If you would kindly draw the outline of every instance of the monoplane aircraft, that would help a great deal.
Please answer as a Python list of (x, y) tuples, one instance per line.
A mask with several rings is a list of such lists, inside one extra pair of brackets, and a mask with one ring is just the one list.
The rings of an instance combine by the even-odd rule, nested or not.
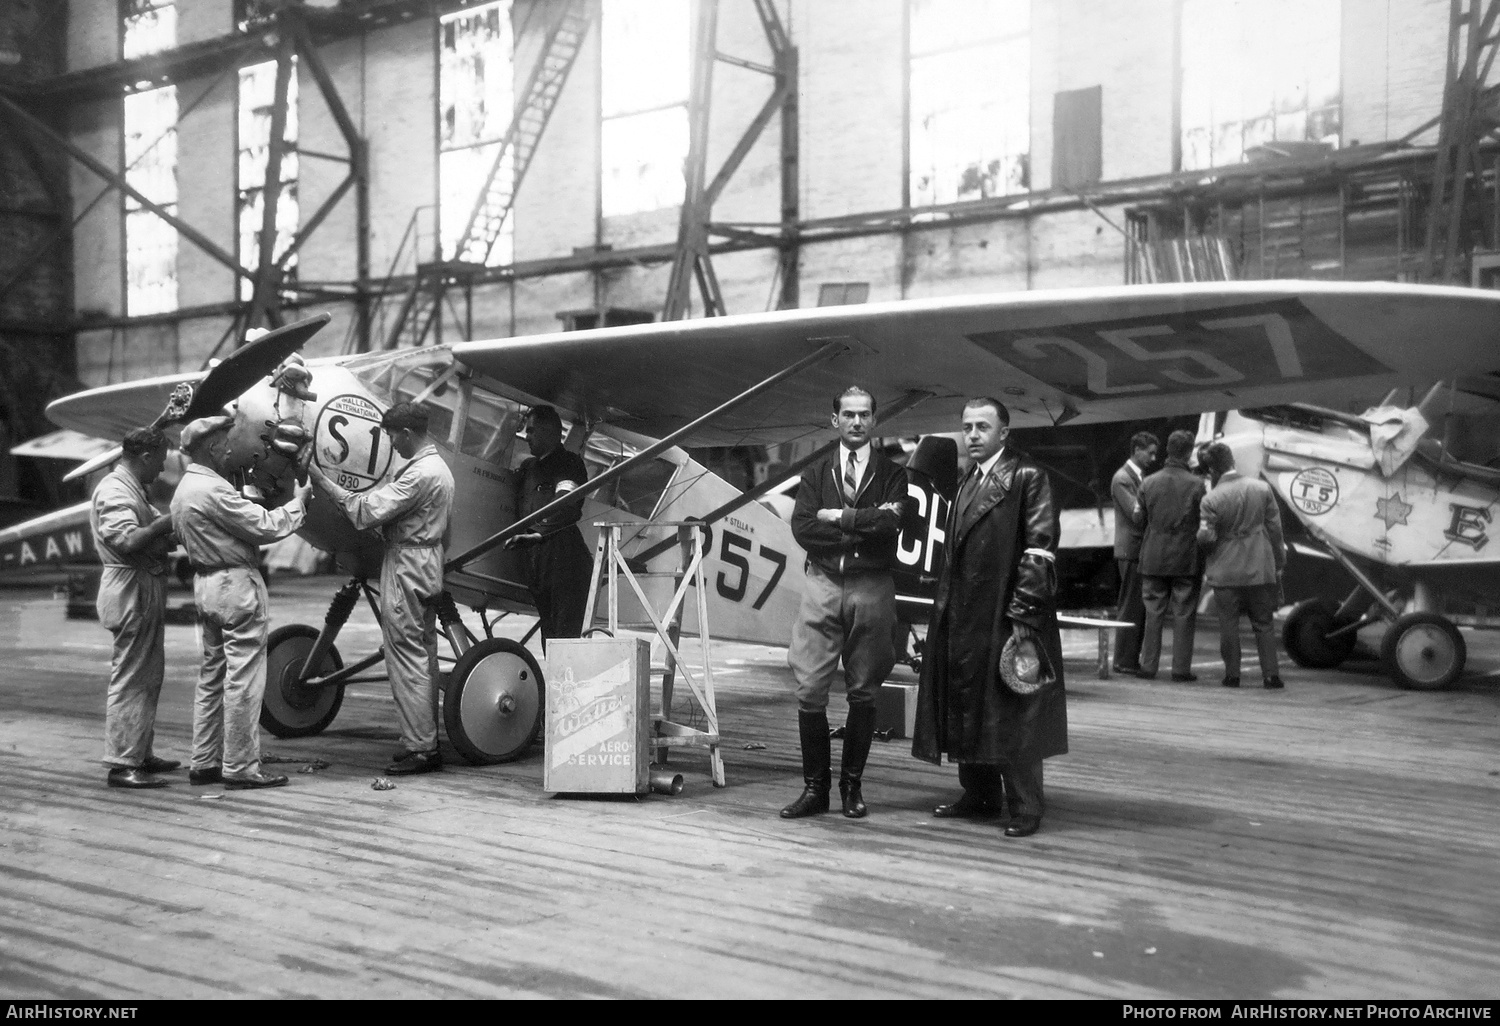
[[(522, 644), (493, 636), (491, 614), (530, 608), (516, 559), (502, 544), (577, 493), (518, 520), (513, 495), (517, 424), (532, 403), (553, 403), (571, 423), (569, 443), (593, 462), (583, 522), (629, 522), (625, 554), (668, 590), (678, 557), (671, 533), (652, 524), (692, 518), (708, 523), (709, 618), (715, 637), (784, 646), (801, 590), (802, 559), (783, 520), (700, 467), (679, 446), (769, 444), (828, 435), (831, 397), (859, 382), (879, 400), (880, 434), (907, 436), (953, 430), (967, 397), (992, 394), (1007, 403), (1016, 427), (1105, 422), (1366, 394), (1442, 374), (1500, 368), (1500, 296), (1462, 289), (1381, 284), (1247, 282), (1059, 290), (790, 311), (471, 342), (296, 362), (295, 354), (326, 317), (288, 326), (240, 349), (212, 371), (106, 386), (57, 400), (47, 412), (58, 425), (114, 440), (141, 423), (180, 423), (232, 405), (231, 468), (248, 492), (271, 504), (286, 501), (297, 475), (295, 438), (311, 437), (312, 459), (349, 489), (369, 489), (401, 468), (378, 424), (385, 404), (409, 399), (429, 407), (436, 439), (458, 482), (441, 623), (457, 657), (444, 697), (444, 721), (455, 748), (476, 763), (515, 758), (535, 736), (543, 693), (540, 667)], [(379, 565), (379, 539), (354, 530), (329, 501), (315, 497), (302, 533), (353, 576), (333, 598), (324, 627), (284, 626), (273, 633), (263, 724), (279, 737), (317, 733), (336, 716), (345, 685), (380, 659), (379, 652), (344, 667), (333, 641)], [(931, 446), (912, 461), (927, 471), (902, 538), (900, 558), (911, 579), (930, 578), (940, 557), (943, 491), (951, 492), (957, 466)], [(474, 609), (487, 636), (481, 640), (463, 623), (457, 606)], [(698, 629), (689, 602), (683, 633)]]

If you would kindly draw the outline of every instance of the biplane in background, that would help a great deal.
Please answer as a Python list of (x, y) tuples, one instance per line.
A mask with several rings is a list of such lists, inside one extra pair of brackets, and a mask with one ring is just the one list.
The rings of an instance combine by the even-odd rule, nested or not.
[[(1351, 657), (1361, 628), (1384, 623), (1379, 653), (1386, 673), (1402, 687), (1431, 691), (1451, 684), (1464, 669), (1467, 644), (1446, 609), (1461, 602), (1491, 608), (1500, 605), (1500, 546), (1490, 549), (1500, 497), (1500, 469), (1459, 459), (1452, 454), (1450, 430), (1431, 438), (1432, 425), (1449, 415), (1461, 381), (1435, 385), (1420, 406), (1402, 409), (1388, 405), (1394, 394), (1361, 416), (1301, 402), (1206, 417), (1199, 439), (1217, 436), (1234, 450), (1238, 469), (1268, 481), (1300, 530), (1290, 535), (1299, 554), (1337, 563), (1348, 575), (1349, 590), (1341, 602), (1319, 597), (1302, 600), (1290, 612), (1283, 628), (1283, 644), (1293, 661), (1310, 668), (1333, 668)], [(1498, 413), (1490, 399), (1488, 417)]]
[[(876, 394), (883, 436), (922, 436), (954, 429), (967, 397), (993, 394), (1008, 404), (1015, 428), (1121, 421), (1364, 394), (1449, 372), (1500, 369), (1500, 353), (1489, 344), (1500, 328), (1500, 296), (1464, 289), (1378, 284), (1253, 282), (1082, 289), (887, 303), (640, 325), (311, 360), (294, 377), (290, 360), (327, 316), (278, 330), (242, 348), (206, 375), (180, 375), (89, 390), (54, 402), (48, 414), (57, 424), (110, 440), (157, 419), (176, 392), (170, 421), (179, 422), (233, 405), (232, 468), (241, 485), (270, 504), (286, 501), (298, 468), (281, 443), (290, 436), (311, 437), (314, 461), (351, 490), (372, 488), (402, 467), (378, 426), (385, 404), (412, 400), (430, 409), (434, 435), (457, 483), (441, 625), (457, 659), (444, 691), (444, 722), (454, 747), (475, 763), (515, 758), (531, 743), (541, 714), (541, 669), (522, 643), (493, 636), (491, 615), (531, 609), (515, 555), (502, 543), (575, 495), (517, 520), (513, 492), (517, 426), (532, 403), (551, 402), (571, 424), (566, 444), (592, 462), (583, 522), (628, 523), (623, 556), (651, 574), (647, 586), (668, 590), (679, 553), (656, 522), (695, 519), (708, 523), (708, 612), (715, 637), (784, 647), (799, 600), (803, 560), (784, 521), (692, 460), (681, 447), (769, 444), (830, 435), (830, 399), (854, 381)], [(290, 624), (273, 632), (263, 724), (277, 736), (313, 735), (338, 713), (345, 684), (380, 660), (379, 652), (344, 667), (334, 639), (379, 567), (379, 538), (355, 531), (329, 501), (315, 496), (302, 535), (334, 556), (352, 579), (334, 596), (323, 628)], [(944, 504), (956, 481), (956, 458), (932, 443), (914, 455), (913, 501), (899, 553), (907, 595), (918, 608), (941, 556)], [(485, 637), (466, 626), (458, 606), (475, 611)], [(688, 602), (683, 633), (697, 631), (694, 604)]]

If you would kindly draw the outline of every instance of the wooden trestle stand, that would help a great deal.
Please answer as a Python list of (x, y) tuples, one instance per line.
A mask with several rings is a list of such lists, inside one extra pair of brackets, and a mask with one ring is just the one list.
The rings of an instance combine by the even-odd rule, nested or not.
[[(622, 629), (653, 629), (665, 647), (666, 657), (661, 690), (660, 718), (653, 715), (649, 743), (653, 752), (660, 751), (662, 762), (671, 748), (708, 748), (713, 786), (726, 786), (715, 700), (704, 568), (707, 526), (696, 521), (651, 521), (644, 523), (600, 523), (591, 583), (584, 618), (585, 632), (593, 628), (601, 581), (606, 582), (607, 627), (612, 636)], [(654, 528), (676, 529), (680, 559), (676, 571), (640, 572), (631, 569), (621, 552), (621, 532), (627, 528), (633, 533)], [(682, 661), (679, 644), (686, 597), (690, 587), (694, 589), (701, 656), (701, 681)], [(703, 731), (672, 720), (674, 678), (679, 672), (702, 712), (707, 729)], [(670, 603), (658, 614), (640, 583), (640, 578), (671, 578), (675, 585)], [(629, 586), (650, 622), (620, 622), (620, 579)]]

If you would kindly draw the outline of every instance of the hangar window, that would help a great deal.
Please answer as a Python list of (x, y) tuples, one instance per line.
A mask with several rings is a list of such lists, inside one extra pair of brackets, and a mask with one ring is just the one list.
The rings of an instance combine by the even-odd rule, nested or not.
[[(125, 180), (149, 200), (175, 215), (177, 207), (177, 133), (178, 103), (175, 85), (125, 94), (122, 115)], [(176, 230), (130, 196), (125, 196), (124, 207), (126, 313), (134, 316), (174, 311), (178, 304), (177, 262), (178, 242)], [(122, 57), (128, 59), (154, 53), (176, 45), (175, 5), (161, 0), (121, 0)]]
[[(277, 62), (268, 60), (239, 70), (238, 95), (238, 147), (237, 192), (238, 255), (241, 265), (252, 272), (258, 270), (261, 232), (264, 216), (265, 182), (269, 156)], [(281, 184), (277, 200), (273, 260), (279, 260), (295, 236), (299, 222), (298, 189), (298, 120), (297, 63), (293, 58), (287, 87), (287, 103), (279, 179)], [(295, 279), (297, 258), (294, 253), (283, 265), (283, 280)], [(241, 279), (241, 299), (252, 299), (253, 282)]]
[(1339, 145), (1341, 129), (1340, 42), (1341, 0), (1266, 0), (1258, 4), (1243, 4), (1229, 0), (1184, 0), (1181, 10), (1181, 166), (1185, 171), (1237, 163), (1255, 148), (1279, 143)]
[(1030, 0), (909, 0), (909, 206), (919, 207), (1024, 192), (1030, 188)]
[(120, 0), (122, 35), (122, 55), (126, 60), (172, 48), (176, 43), (176, 12), (174, 0)]
[(687, 104), (690, 78), (689, 0), (653, 0), (646, 2), (604, 4), (602, 15), (601, 203), (604, 216), (660, 209), (682, 203), (685, 189), (683, 164), (687, 156), (689, 136)]
[(484, 230), (476, 225), (477, 243), (471, 242), (462, 253), (455, 252), (493, 169), (497, 175), (514, 177), (512, 154), (507, 152), (499, 169), (494, 167), (515, 106), (511, 0), (501, 0), (440, 18), (440, 149), (439, 158), (441, 243), (444, 256), (499, 266), (513, 260), (514, 209), (503, 221), (494, 245), (484, 253)]

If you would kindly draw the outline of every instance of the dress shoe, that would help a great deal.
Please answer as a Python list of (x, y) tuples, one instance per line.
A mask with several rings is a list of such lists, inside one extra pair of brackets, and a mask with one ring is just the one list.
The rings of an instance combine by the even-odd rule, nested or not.
[(1004, 836), (1014, 838), (1030, 836), (1038, 831), (1041, 820), (1039, 816), (1017, 816), (1004, 828)]
[(1178, 673), (1174, 672), (1171, 676), (1172, 682), (1194, 682), (1199, 679), (1196, 674), (1188, 673)]
[(993, 804), (977, 797), (966, 790), (957, 801), (935, 807), (933, 811), (934, 818), (974, 818), (995, 815), (1001, 811)]
[(1158, 674), (1154, 671), (1147, 671), (1143, 669), (1138, 669), (1134, 672), (1134, 676), (1140, 679), (1147, 680), (1154, 680)]
[(212, 767), (203, 769), (193, 768), (189, 770), (189, 782), (193, 786), (214, 784), (223, 782), (222, 767)]
[(226, 790), (254, 789), (278, 787), (288, 784), (289, 779), (286, 775), (276, 774), (269, 774), (261, 771), (241, 776), (224, 776), (223, 780)]
[(1264, 680), (1263, 685), (1265, 689), (1271, 690), (1284, 689), (1284, 684), (1277, 675)]
[(148, 772), (157, 773), (170, 772), (180, 768), (181, 762), (177, 760), (162, 759), (152, 755), (144, 760), (142, 768)]
[(1237, 675), (1232, 677), (1224, 677), (1221, 683), (1223, 687), (1232, 688), (1236, 688), (1240, 687), (1240, 679)]
[(148, 789), (168, 786), (168, 781), (152, 776), (142, 768), (115, 767), (108, 772), (107, 785), (111, 787), (134, 789)]
[(1114, 673), (1124, 676), (1131, 676), (1136, 674), (1140, 671), (1140, 666), (1123, 666), (1116, 664), (1111, 666)]
[(393, 775), (412, 775), (439, 771), (442, 767), (442, 759), (440, 753), (436, 750), (429, 752), (408, 752), (405, 757), (395, 761), (386, 768), (386, 773)]

